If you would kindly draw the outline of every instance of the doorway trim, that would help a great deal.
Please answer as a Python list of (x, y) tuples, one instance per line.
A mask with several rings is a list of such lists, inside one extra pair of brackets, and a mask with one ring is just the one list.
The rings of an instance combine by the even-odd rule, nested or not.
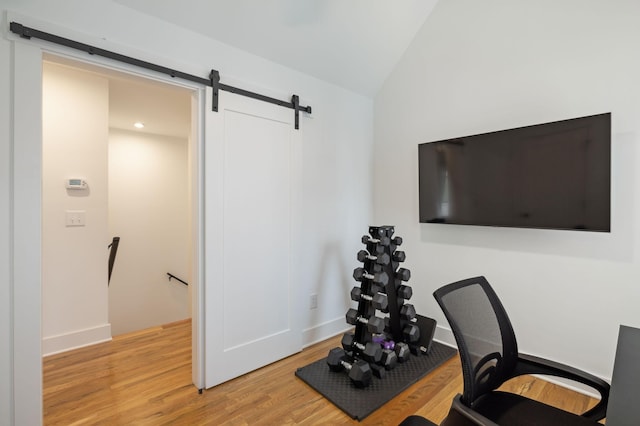
[(42, 236), (41, 223), (42, 201), (42, 63), (46, 55), (67, 59), (101, 68), (113, 70), (190, 89), (192, 93), (192, 136), (195, 140), (190, 142), (192, 171), (192, 222), (196, 229), (192, 230), (194, 250), (192, 269), (195, 281), (192, 287), (192, 380), (197, 389), (202, 389), (204, 384), (204, 323), (203, 319), (204, 269), (203, 233), (204, 183), (203, 159), (205, 134), (204, 123), (204, 103), (205, 88), (201, 85), (172, 80), (167, 76), (97, 57), (78, 56), (76, 52), (62, 46), (55, 46), (31, 40), (27, 43), (17, 38), (10, 37), (13, 61), (11, 98), (13, 108), (12, 125), (12, 180), (11, 185), (13, 233), (10, 237), (11, 242), (13, 271), (12, 292), (13, 360), (12, 394), (13, 418), (15, 424), (41, 424), (43, 415), (42, 368), (42, 291), (41, 287), (42, 265), (41, 258)]

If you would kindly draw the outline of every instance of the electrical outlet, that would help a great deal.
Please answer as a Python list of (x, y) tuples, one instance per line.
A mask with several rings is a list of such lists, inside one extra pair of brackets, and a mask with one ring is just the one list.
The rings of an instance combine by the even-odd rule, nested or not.
[(311, 294), (310, 297), (310, 310), (317, 309), (318, 305), (318, 303), (317, 294)]

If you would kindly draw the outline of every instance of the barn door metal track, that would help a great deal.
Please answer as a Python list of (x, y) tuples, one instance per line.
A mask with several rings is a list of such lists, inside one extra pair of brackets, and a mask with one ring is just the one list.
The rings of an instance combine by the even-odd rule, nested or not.
[(295, 129), (299, 129), (299, 115), (300, 111), (311, 114), (312, 110), (311, 106), (300, 106), (299, 101), (299, 96), (294, 94), (288, 102), (239, 88), (220, 83), (220, 76), (217, 70), (212, 69), (208, 79), (196, 76), (131, 57), (82, 43), (28, 27), (16, 22), (10, 22), (10, 31), (26, 39), (36, 38), (88, 53), (92, 55), (97, 55), (132, 65), (168, 75), (174, 78), (179, 78), (214, 88), (213, 89), (213, 111), (218, 112), (218, 91), (222, 90), (288, 108), (293, 109), (295, 116)]

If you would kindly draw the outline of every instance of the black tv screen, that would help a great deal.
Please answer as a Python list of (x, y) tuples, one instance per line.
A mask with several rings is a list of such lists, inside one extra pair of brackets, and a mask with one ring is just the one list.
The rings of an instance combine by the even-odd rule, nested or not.
[(596, 115), (427, 143), (419, 144), (419, 215), (421, 223), (435, 223), (594, 231), (610, 232), (611, 113)]

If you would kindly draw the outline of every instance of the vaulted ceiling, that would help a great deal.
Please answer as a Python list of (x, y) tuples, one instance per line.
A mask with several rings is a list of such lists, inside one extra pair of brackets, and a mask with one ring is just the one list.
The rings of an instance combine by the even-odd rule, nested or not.
[(211, 38), (369, 97), (375, 95), (395, 66), (432, 10), (438, 0), (180, 0), (114, 0), (125, 6), (204, 35)]

